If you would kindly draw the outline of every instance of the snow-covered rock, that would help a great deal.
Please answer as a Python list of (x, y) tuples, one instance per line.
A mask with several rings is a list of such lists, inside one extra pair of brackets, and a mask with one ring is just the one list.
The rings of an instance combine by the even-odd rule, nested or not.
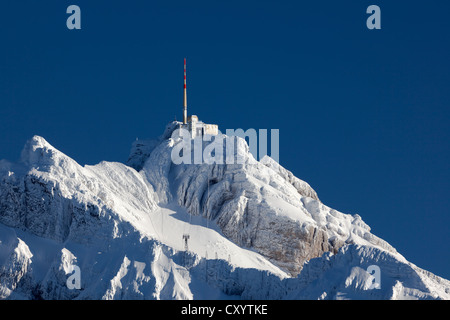
[[(320, 202), (316, 193), (307, 183), (297, 178), (290, 172), (267, 156), (259, 162), (254, 159), (244, 139), (235, 137), (232, 159), (242, 159), (241, 164), (173, 164), (171, 160), (172, 148), (181, 141), (163, 140), (153, 150), (147, 159), (141, 158), (144, 162), (142, 171), (157, 191), (159, 197), (163, 202), (176, 201), (178, 205), (186, 208), (190, 214), (204, 217), (215, 221), (225, 236), (240, 246), (255, 250), (281, 268), (294, 276), (299, 273), (305, 261), (320, 256), (325, 252), (331, 251), (335, 252), (346, 243), (371, 244), (382, 246), (387, 250), (396, 251), (390, 245), (370, 233), (370, 228), (357, 216), (346, 215), (330, 208)], [(195, 148), (197, 141), (192, 140), (192, 158), (194, 158)], [(209, 143), (204, 141), (200, 143), (204, 150)], [(225, 144), (222, 150), (225, 158), (227, 150)], [(169, 129), (164, 135), (168, 137)]]
[[(313, 259), (306, 264), (295, 284), (289, 287), (294, 289), (288, 293), (286, 299), (336, 299), (340, 300), (349, 299), (375, 299), (379, 300), (390, 299), (450, 299), (450, 282), (427, 272), (410, 263), (399, 254), (384, 250), (378, 247), (367, 245), (347, 245), (342, 248), (335, 255), (327, 253), (321, 258)], [(379, 268), (380, 274), (378, 286), (371, 288), (375, 279), (368, 270), (372, 266)]]
[[(180, 142), (171, 135), (179, 123), (172, 122), (159, 139), (135, 142), (127, 164), (104, 162), (94, 166), (82, 166), (53, 147), (41, 137), (35, 136), (25, 145), (19, 164), (0, 160), (0, 299), (207, 299), (211, 298), (278, 299), (345, 299), (349, 298), (402, 299), (450, 299), (450, 282), (410, 264), (388, 243), (372, 234), (359, 215), (344, 214), (324, 205), (311, 187), (269, 157), (258, 161), (253, 158), (244, 139), (236, 138), (232, 156), (244, 160), (238, 164), (174, 164), (171, 159), (172, 150)], [(373, 264), (381, 269), (381, 289), (371, 289), (372, 277), (367, 270)], [(68, 287), (67, 280), (75, 273), (73, 266), (78, 267), (81, 284), (80, 289)], [(189, 251), (185, 251), (184, 234), (189, 234)], [(202, 141), (199, 145), (206, 149), (208, 142)]]

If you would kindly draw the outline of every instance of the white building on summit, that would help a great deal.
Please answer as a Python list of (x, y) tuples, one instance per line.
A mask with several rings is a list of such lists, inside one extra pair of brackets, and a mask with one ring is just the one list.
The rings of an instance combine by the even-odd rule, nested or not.
[(191, 137), (194, 138), (197, 136), (210, 135), (217, 135), (218, 133), (218, 125), (214, 124), (207, 124), (200, 121), (196, 115), (188, 116), (187, 127), (191, 134)]
[(187, 99), (186, 76), (186, 59), (184, 59), (184, 87), (183, 110), (183, 122), (180, 126), (180, 128), (186, 129), (190, 132), (192, 139), (198, 136), (209, 135), (218, 135), (218, 125), (214, 124), (207, 124), (199, 120), (196, 115), (187, 116)]

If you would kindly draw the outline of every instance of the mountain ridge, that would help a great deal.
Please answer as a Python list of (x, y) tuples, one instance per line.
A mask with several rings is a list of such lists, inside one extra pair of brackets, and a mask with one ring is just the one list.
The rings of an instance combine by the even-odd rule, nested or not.
[[(0, 162), (0, 226), (2, 233), (0, 248), (0, 299), (25, 299), (199, 299), (209, 292), (217, 298), (274, 299), (340, 299), (349, 298), (402, 299), (450, 299), (450, 282), (421, 269), (410, 263), (385, 241), (372, 234), (360, 216), (341, 213), (324, 205), (310, 186), (267, 156), (258, 162), (250, 153), (244, 139), (236, 138), (236, 153), (245, 160), (243, 164), (174, 165), (169, 157), (176, 142), (171, 135), (176, 126), (175, 122), (168, 124), (163, 135), (152, 142), (135, 141), (127, 165), (115, 162), (102, 162), (93, 166), (82, 166), (50, 145), (44, 138), (35, 136), (26, 143), (19, 163)], [(67, 289), (68, 264), (80, 264), (83, 291)], [(371, 265), (381, 265), (381, 290), (367, 288), (372, 279), (365, 270)], [(190, 233), (189, 252), (184, 251), (183, 233)]]

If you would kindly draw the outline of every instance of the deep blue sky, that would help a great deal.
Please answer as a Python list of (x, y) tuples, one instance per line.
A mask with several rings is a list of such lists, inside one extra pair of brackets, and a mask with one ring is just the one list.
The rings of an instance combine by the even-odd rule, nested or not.
[[(126, 162), (133, 139), (159, 136), (169, 120), (181, 119), (183, 57), (188, 59), (188, 110), (207, 122), (217, 123), (222, 130), (229, 128), (280, 129), (280, 162), (297, 176), (311, 184), (325, 204), (345, 213), (358, 213), (372, 228), (372, 232), (390, 243), (410, 261), (432, 272), (450, 279), (450, 214), (450, 128), (450, 1), (407, 1), (356, 0), (330, 1), (61, 1), (3, 1), (0, 11), (0, 159), (17, 160), (25, 141), (37, 133), (81, 164), (94, 164), (103, 160)], [(366, 8), (372, 4), (380, 5), (382, 13), (382, 30), (366, 29)], [(82, 14), (82, 30), (68, 30), (66, 8), (71, 4), (79, 4)]]

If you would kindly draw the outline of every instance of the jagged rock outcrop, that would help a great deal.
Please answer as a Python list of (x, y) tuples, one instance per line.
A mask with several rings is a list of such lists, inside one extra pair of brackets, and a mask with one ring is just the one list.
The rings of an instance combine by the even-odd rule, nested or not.
[(28, 292), (32, 289), (34, 285), (33, 280), (31, 262), (32, 255), (26, 243), (20, 239), (13, 239), (9, 238), (7, 243), (3, 244), (0, 260), (0, 299), (4, 299), (11, 296), (14, 298), (20, 299), (27, 296)]

